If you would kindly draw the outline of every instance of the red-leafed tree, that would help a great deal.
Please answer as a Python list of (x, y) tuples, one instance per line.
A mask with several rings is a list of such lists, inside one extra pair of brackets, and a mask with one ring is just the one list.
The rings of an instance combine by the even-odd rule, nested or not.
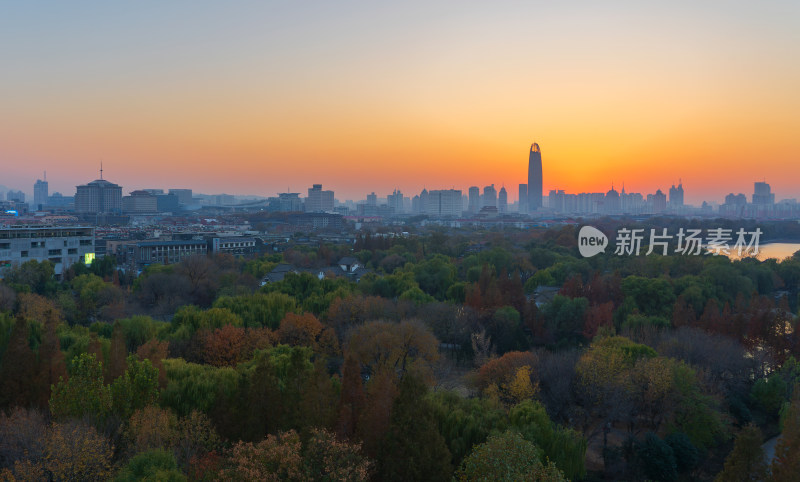
[(601, 327), (613, 327), (613, 302), (609, 301), (602, 304), (592, 306), (586, 311), (584, 324), (583, 335), (586, 338), (590, 340), (595, 336)]

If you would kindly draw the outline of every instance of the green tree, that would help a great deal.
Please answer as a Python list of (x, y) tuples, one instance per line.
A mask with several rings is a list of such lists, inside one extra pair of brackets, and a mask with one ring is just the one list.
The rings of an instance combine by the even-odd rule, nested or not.
[(743, 428), (737, 435), (733, 449), (726, 459), (723, 470), (716, 478), (716, 482), (741, 482), (764, 481), (768, 480), (768, 471), (762, 447), (763, 437), (757, 426), (750, 424)]
[(771, 468), (772, 476), (772, 480), (779, 482), (796, 480), (800, 474), (800, 385), (795, 385), (794, 392), (794, 398), (783, 418), (783, 429), (775, 448), (775, 457), (772, 462)]
[(392, 481), (421, 480), (449, 480), (452, 473), (451, 456), (443, 438), (437, 430), (432, 408), (425, 398), (427, 388), (421, 378), (412, 374), (408, 374), (400, 381), (399, 394), (392, 409), (390, 426), (379, 452), (379, 472), (381, 480)]
[(118, 482), (150, 481), (155, 482), (177, 482), (186, 481), (186, 478), (178, 469), (176, 461), (172, 454), (162, 449), (157, 449), (140, 453), (132, 458), (122, 469), (114, 480)]
[(139, 360), (134, 354), (127, 358), (127, 368), (124, 374), (116, 379), (111, 385), (112, 403), (112, 411), (123, 419), (128, 419), (134, 411), (156, 403), (158, 399), (158, 369), (152, 366), (149, 360)]
[(420, 288), (423, 291), (441, 301), (446, 299), (447, 291), (450, 286), (455, 282), (456, 270), (448, 257), (440, 254), (436, 254), (428, 259), (416, 265), (413, 270), (415, 278)]
[(29, 326), (25, 319), (18, 315), (11, 330), (7, 347), (3, 356), (0, 372), (0, 407), (24, 406), (29, 404), (33, 398), (31, 391), (31, 383), (35, 375), (35, 356), (29, 345)]
[[(286, 313), (298, 313), (297, 301), (286, 293), (271, 292), (231, 297), (223, 296), (213, 303), (215, 308), (226, 309), (241, 318), (241, 324), (236, 326), (253, 327), (267, 327), (274, 330), (278, 328), (281, 320), (285, 317)], [(222, 326), (205, 326), (209, 328), (218, 328)], [(193, 326), (195, 331), (200, 326)]]
[(638, 459), (648, 479), (660, 482), (668, 482), (677, 480), (678, 475), (677, 468), (677, 463), (672, 448), (665, 442), (659, 438), (656, 434), (649, 432), (641, 442), (637, 442), (635, 446), (635, 451)]
[(475, 447), (471, 454), (465, 458), (456, 474), (457, 481), (511, 481), (530, 480), (553, 482), (566, 481), (564, 474), (551, 462), (543, 465), (541, 452), (533, 443), (525, 439), (518, 433), (514, 431), (507, 431), (499, 435), (489, 436), (485, 442)]
[(526, 400), (512, 408), (509, 413), (509, 425), (520, 432), (524, 438), (543, 450), (544, 455), (560, 469), (568, 479), (581, 480), (586, 475), (585, 464), (586, 440), (577, 432), (573, 430), (559, 427), (552, 423), (543, 405), (531, 400)]
[(50, 400), (50, 412), (55, 419), (72, 418), (80, 418), (87, 415), (101, 420), (110, 412), (112, 404), (111, 388), (103, 383), (103, 373), (102, 364), (96, 361), (95, 356), (85, 353), (73, 360), (70, 379), (66, 381), (62, 379), (53, 388)]

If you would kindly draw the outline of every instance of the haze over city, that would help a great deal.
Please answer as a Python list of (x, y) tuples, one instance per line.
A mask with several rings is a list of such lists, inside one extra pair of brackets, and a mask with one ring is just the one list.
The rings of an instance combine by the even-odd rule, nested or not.
[(96, 178), (100, 161), (104, 161), (106, 177), (130, 191), (141, 188), (189, 187), (199, 192), (272, 196), (287, 189), (302, 192), (313, 183), (322, 183), (341, 199), (361, 199), (372, 190), (383, 196), (398, 187), (405, 192), (504, 184), (515, 201), (517, 185), (527, 177), (527, 146), (536, 141), (543, 147), (544, 191), (605, 192), (613, 184), (648, 194), (682, 180), (687, 189), (686, 202), (721, 201), (728, 192), (751, 192), (753, 181), (766, 179), (779, 198), (800, 197), (797, 186), (800, 113), (800, 3), (788, 2), (677, 3), (656, 7), (635, 2), (616, 2), (612, 5), (509, 3), (477, 5), (452, 2), (379, 5), (362, 2), (303, 4), (277, 2), (240, 4), (235, 8), (207, 2), (111, 4), (16, 4), (0, 17), (0, 54), (5, 68), (0, 87), (0, 161), (3, 185), (26, 190), (47, 169), (51, 192), (74, 193), (75, 186)]

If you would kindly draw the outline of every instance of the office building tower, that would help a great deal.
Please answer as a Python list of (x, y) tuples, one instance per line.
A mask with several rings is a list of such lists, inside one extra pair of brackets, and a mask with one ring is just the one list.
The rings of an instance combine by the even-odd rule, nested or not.
[(621, 207), (620, 198), (620, 194), (614, 188), (612, 183), (611, 189), (606, 193), (604, 201), (603, 206), (605, 213), (610, 214), (616, 214), (620, 212)]
[(519, 184), (518, 197), (518, 213), (527, 213), (528, 211), (527, 186), (527, 184)]
[(456, 217), (461, 215), (463, 211), (462, 206), (462, 192), (459, 190), (450, 189), (446, 190), (439, 190), (423, 191), (424, 197), (421, 193), (420, 199), (423, 204), (423, 213), (429, 215), (439, 217)]
[(498, 196), (498, 211), (502, 213), (507, 212), (507, 204), (508, 206), (507, 197), (507, 192), (504, 186), (502, 186)]
[(302, 202), (299, 197), (299, 193), (278, 193), (279, 201), (279, 208), (278, 208), (280, 212), (297, 212), (302, 211)]
[(77, 186), (77, 191), (75, 197), (75, 210), (79, 213), (119, 213), (122, 209), (122, 187), (103, 179), (103, 171), (101, 166), (100, 173), (100, 179), (91, 182), (85, 185)]
[(765, 182), (754, 182), (754, 193), (752, 197), (752, 204), (767, 205), (775, 204), (775, 197), (774, 193), (771, 193), (771, 188), (769, 184)]
[(468, 200), (468, 208), (469, 212), (473, 213), (477, 213), (481, 209), (480, 189), (476, 186), (471, 186), (468, 191), (469, 195)]
[(46, 172), (43, 180), (37, 180), (34, 186), (34, 206), (33, 206), (35, 210), (42, 210), (46, 206), (48, 201), (49, 193), (48, 183), (46, 179)]
[(529, 213), (533, 213), (542, 207), (542, 194), (543, 184), (542, 165), (541, 152), (538, 144), (534, 142), (531, 146), (529, 156), (527, 192), (528, 204), (528, 209)]
[(305, 212), (332, 212), (334, 205), (334, 192), (329, 190), (325, 191), (322, 188), (322, 184), (315, 184), (310, 188), (308, 190), (308, 196), (305, 201)]
[(493, 183), (492, 185), (484, 187), (482, 199), (482, 208), (487, 207), (497, 208), (497, 192)]
[(6, 193), (6, 198), (8, 201), (12, 201), (20, 203), (24, 203), (25, 201), (25, 195), (22, 191), (18, 191), (10, 190)]
[(672, 209), (678, 209), (684, 206), (684, 190), (682, 186), (682, 182), (679, 181), (679, 183), (677, 187), (673, 185), (669, 190), (669, 204)]
[(404, 201), (403, 196), (401, 191), (395, 189), (391, 195), (387, 195), (387, 202), (388, 206), (391, 211), (396, 214), (400, 214), (404, 212)]

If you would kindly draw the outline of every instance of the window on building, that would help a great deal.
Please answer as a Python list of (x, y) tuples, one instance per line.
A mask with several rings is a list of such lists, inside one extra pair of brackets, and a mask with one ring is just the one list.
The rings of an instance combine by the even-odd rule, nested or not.
[(23, 258), (27, 258), (29, 256), (28, 251), (21, 251), (20, 256)]

